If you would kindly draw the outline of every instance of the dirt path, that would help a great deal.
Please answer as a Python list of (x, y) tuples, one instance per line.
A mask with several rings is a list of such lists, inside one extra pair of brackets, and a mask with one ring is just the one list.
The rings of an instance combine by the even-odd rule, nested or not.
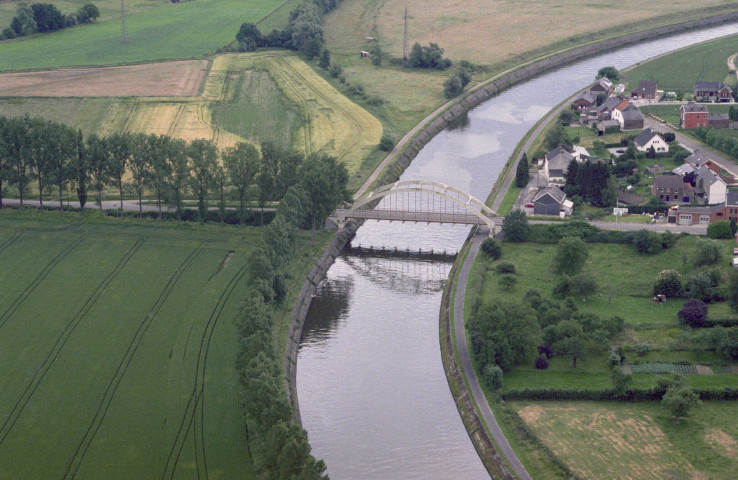
[(738, 54), (733, 54), (727, 59), (727, 63), (729, 70), (731, 70), (735, 72), (737, 79), (738, 77), (738, 72), (736, 68), (735, 61), (735, 60), (738, 55)]

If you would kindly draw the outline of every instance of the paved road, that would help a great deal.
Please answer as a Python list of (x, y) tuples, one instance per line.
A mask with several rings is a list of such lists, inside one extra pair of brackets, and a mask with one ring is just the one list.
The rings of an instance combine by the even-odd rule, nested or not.
[(506, 458), (516, 476), (522, 480), (532, 480), (532, 478), (520, 461), (504, 435), (481, 389), (478, 378), (472, 364), (466, 340), (464, 321), (464, 299), (469, 273), (480, 248), (481, 242), (489, 235), (480, 228), (472, 240), (468, 254), (458, 273), (456, 281), (456, 291), (454, 300), (453, 311), (456, 348), (459, 358), (459, 363), (468, 382), (471, 392), (492, 437), (498, 448), (500, 454)]

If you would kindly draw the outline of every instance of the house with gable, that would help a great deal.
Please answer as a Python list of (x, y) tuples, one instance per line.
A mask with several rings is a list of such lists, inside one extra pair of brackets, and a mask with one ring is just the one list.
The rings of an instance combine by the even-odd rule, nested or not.
[(565, 183), (565, 174), (571, 161), (574, 160), (574, 156), (564, 148), (562, 146), (558, 146), (544, 156), (544, 177), (548, 185), (559, 185), (563, 186)]
[(574, 104), (579, 111), (587, 110), (596, 105), (596, 95), (590, 92), (586, 91), (577, 96), (572, 103)]
[(638, 87), (631, 91), (631, 96), (633, 99), (656, 100), (658, 99), (657, 88), (657, 82), (654, 80), (639, 80)]
[(697, 150), (685, 159), (685, 163), (690, 164), (695, 170), (700, 167), (706, 167), (716, 174), (719, 174), (721, 170), (720, 166), (715, 163), (700, 150)]
[(695, 82), (694, 87), (694, 96), (695, 100), (707, 100), (717, 102), (732, 102), (732, 89), (723, 82)]
[(647, 128), (637, 136), (634, 139), (635, 146), (638, 151), (647, 152), (652, 146), (656, 152), (669, 152), (669, 146), (663, 138), (649, 127)]
[(591, 86), (589, 91), (596, 96), (601, 93), (605, 93), (605, 95), (609, 97), (612, 93), (614, 87), (612, 82), (606, 77), (601, 77)]
[(596, 115), (598, 121), (604, 121), (612, 119), (612, 111), (622, 103), (626, 101), (624, 97), (620, 96), (608, 97), (600, 106), (595, 108)]
[(680, 107), (680, 127), (687, 129), (693, 129), (710, 126), (714, 128), (728, 128), (730, 120), (728, 114), (709, 113), (706, 105), (690, 102)]
[(655, 177), (653, 186), (651, 187), (652, 194), (660, 199), (665, 203), (690, 203), (694, 198), (694, 190), (690, 184), (684, 182), (683, 178), (677, 175), (662, 175)]
[(617, 120), (620, 124), (622, 130), (627, 130), (644, 129), (644, 118), (639, 109), (629, 101), (625, 100), (612, 110), (611, 116), (613, 120)]
[(704, 200), (708, 205), (721, 204), (726, 201), (727, 193), (727, 184), (716, 174), (710, 169), (705, 166), (700, 166), (695, 169), (695, 180), (694, 188), (695, 194)]

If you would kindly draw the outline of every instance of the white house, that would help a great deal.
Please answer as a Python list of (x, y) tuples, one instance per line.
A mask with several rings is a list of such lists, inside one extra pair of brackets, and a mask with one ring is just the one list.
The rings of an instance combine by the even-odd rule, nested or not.
[(669, 152), (669, 147), (666, 141), (649, 127), (634, 138), (635, 145), (638, 151), (647, 152), (652, 146), (656, 152)]
[(548, 185), (557, 185), (562, 186), (565, 184), (565, 180), (564, 176), (570, 163), (574, 159), (573, 155), (561, 146), (557, 146), (556, 148), (546, 154), (544, 158), (544, 177)]
[(727, 196), (727, 185), (722, 179), (706, 166), (702, 166), (695, 169), (695, 185), (694, 189), (696, 194), (704, 199), (707, 204), (711, 205), (725, 203)]

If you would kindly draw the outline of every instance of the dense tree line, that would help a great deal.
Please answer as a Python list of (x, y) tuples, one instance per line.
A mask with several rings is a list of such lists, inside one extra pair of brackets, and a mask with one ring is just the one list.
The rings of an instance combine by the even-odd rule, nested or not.
[(306, 158), (298, 152), (282, 150), (269, 143), (262, 144), (260, 150), (250, 143), (242, 143), (219, 151), (212, 141), (199, 139), (190, 142), (161, 135), (131, 134), (115, 134), (104, 138), (92, 133), (85, 139), (81, 132), (61, 124), (36, 118), (0, 118), (0, 207), (4, 189), (9, 185), (17, 189), (22, 206), (32, 182), (37, 185), (41, 206), (47, 192), (53, 188), (59, 192), (59, 207), (63, 209), (63, 194), (69, 185), (75, 189), (81, 208), (85, 207), (89, 195), (94, 195), (96, 204), (102, 209), (102, 198), (107, 186), (116, 188), (122, 205), (125, 190), (130, 189), (139, 200), (139, 215), (142, 211), (142, 199), (145, 193), (155, 195), (160, 217), (163, 202), (173, 205), (180, 219), (184, 197), (189, 193), (196, 197), (201, 221), (206, 216), (209, 199), (215, 194), (223, 218), (227, 194), (238, 198), (240, 219), (246, 219), (248, 201), (257, 200), (262, 209), (270, 202), (283, 199), (291, 188), (299, 184), (308, 197), (303, 199), (301, 225), (318, 225), (342, 201), (346, 199), (347, 170), (333, 158), (316, 154)]
[(34, 3), (29, 6), (24, 3), (19, 3), (16, 14), (11, 21), (11, 25), (0, 32), (0, 40), (10, 39), (35, 33), (47, 33), (80, 24), (89, 23), (97, 19), (100, 15), (99, 9), (92, 3), (85, 4), (75, 13), (64, 15), (55, 5), (42, 3)]
[(709, 145), (733, 157), (738, 159), (738, 140), (733, 138), (722, 135), (709, 125), (708, 127), (700, 127), (693, 131), (695, 135)]

